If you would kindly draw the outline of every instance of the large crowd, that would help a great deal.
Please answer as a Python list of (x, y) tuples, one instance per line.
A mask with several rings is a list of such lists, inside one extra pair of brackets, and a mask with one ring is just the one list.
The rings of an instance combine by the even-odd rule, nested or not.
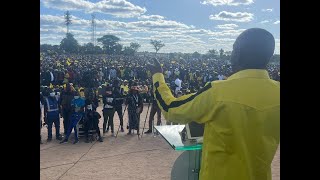
[[(42, 53), (40, 56), (41, 63), (40, 70), (40, 85), (45, 86), (61, 86), (67, 83), (72, 83), (76, 87), (99, 87), (111, 83), (113, 79), (119, 79), (121, 82), (128, 81), (130, 87), (133, 82), (135, 82), (139, 85), (150, 85), (151, 79), (150, 73), (146, 68), (146, 64), (151, 60), (152, 56), (117, 56), (95, 55), (70, 55), (48, 54)], [(169, 59), (169, 57), (163, 57), (158, 59), (163, 66), (164, 73), (166, 78), (166, 82), (172, 82), (179, 78), (182, 82), (182, 89), (187, 89), (195, 91), (202, 87), (208, 82), (216, 80), (221, 80), (226, 78), (232, 73), (229, 61), (217, 59), (195, 59), (197, 58), (185, 59), (180, 58), (174, 59)], [(280, 81), (280, 68), (279, 64), (270, 64), (268, 68), (269, 73), (272, 79)]]
[[(88, 133), (90, 129), (95, 129), (99, 137), (99, 141), (102, 141), (98, 124), (100, 118), (100, 114), (96, 112), (99, 102), (103, 103), (103, 134), (107, 133), (110, 127), (112, 135), (114, 135), (113, 118), (116, 111), (120, 119), (121, 131), (124, 132), (123, 123), (123, 112), (122, 105), (126, 104), (129, 120), (127, 128), (130, 135), (135, 129), (139, 135), (139, 129), (140, 115), (143, 110), (143, 102), (153, 102), (149, 122), (149, 134), (151, 130), (150, 122), (153, 121), (153, 116), (158, 112), (158, 120), (157, 124), (159, 124), (159, 109), (152, 99), (152, 85), (151, 72), (145, 67), (154, 56), (149, 55), (133, 56), (80, 55), (71, 55), (40, 53), (40, 110), (43, 106), (44, 118), (40, 112), (40, 135), (43, 119), (48, 128), (48, 141), (52, 140), (52, 125), (55, 124), (56, 134), (56, 139), (61, 140), (61, 143), (68, 142), (68, 138), (73, 128), (77, 134), (79, 121), (84, 125), (85, 136), (88, 142)], [(217, 80), (223, 80), (232, 74), (230, 61), (219, 59), (202, 59), (197, 58), (185, 59), (181, 58), (171, 59), (167, 56), (158, 58), (162, 66), (166, 81), (175, 96), (196, 92), (203, 87), (209, 82)], [(280, 82), (280, 68), (279, 64), (268, 64), (268, 71), (271, 78)], [(63, 141), (60, 133), (60, 116), (63, 116), (64, 132)], [(74, 143), (78, 143), (78, 138), (76, 135)]]

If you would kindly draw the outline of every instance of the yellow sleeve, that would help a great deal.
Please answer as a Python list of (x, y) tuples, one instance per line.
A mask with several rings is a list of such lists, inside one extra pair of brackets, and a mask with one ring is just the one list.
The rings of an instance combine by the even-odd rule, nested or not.
[(153, 75), (154, 95), (161, 110), (164, 115), (165, 119), (168, 121), (185, 124), (193, 121), (200, 123), (204, 123), (210, 120), (211, 110), (213, 106), (212, 95), (212, 83), (210, 83), (206, 86), (196, 93), (186, 95), (176, 98), (172, 95), (171, 91), (165, 82), (164, 77), (162, 73), (157, 73)]

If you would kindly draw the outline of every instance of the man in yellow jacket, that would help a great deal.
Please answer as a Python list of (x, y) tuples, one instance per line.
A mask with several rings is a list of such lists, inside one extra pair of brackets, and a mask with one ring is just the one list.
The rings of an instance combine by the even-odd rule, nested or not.
[(157, 60), (149, 68), (153, 75), (154, 92), (159, 106), (164, 114), (165, 119), (178, 123), (188, 123), (192, 121), (205, 124), (200, 175), (200, 180), (271, 180), (272, 176), (271, 171), (271, 164), (280, 140), (280, 83), (270, 79), (266, 67), (274, 52), (275, 42), (273, 35), (264, 29), (253, 28), (245, 31), (237, 38), (233, 46), (233, 51), (231, 57), (231, 63), (234, 74), (230, 76), (227, 80), (215, 81), (211, 82), (198, 92), (175, 98), (166, 84), (162, 72), (162, 68)]

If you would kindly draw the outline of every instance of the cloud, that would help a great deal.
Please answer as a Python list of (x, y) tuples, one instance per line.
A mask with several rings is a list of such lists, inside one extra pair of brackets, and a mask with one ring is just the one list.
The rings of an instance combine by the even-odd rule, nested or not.
[(280, 20), (278, 20), (273, 23), (274, 24), (280, 24)]
[(227, 36), (232, 37), (236, 37), (242, 33), (242, 32), (246, 30), (247, 29), (234, 29), (230, 30), (216, 31), (212, 31), (208, 33), (209, 36), (214, 37), (220, 37), (218, 38)]
[(189, 28), (189, 26), (185, 25), (185, 24), (174, 21), (168, 20), (158, 20), (152, 21), (154, 20), (150, 20), (146, 21), (139, 21), (126, 23), (128, 24), (128, 28), (140, 28), (157, 29), (168, 29), (166, 30), (173, 29), (178, 29)]
[(238, 25), (234, 24), (224, 24), (222, 25), (217, 25), (217, 27), (215, 28), (222, 29), (233, 29), (238, 27)]
[(235, 42), (235, 39), (229, 38), (220, 38), (213, 37), (209, 38), (209, 40), (221, 42)]
[(235, 6), (242, 5), (248, 5), (253, 3), (253, 0), (205, 0), (201, 2), (201, 4), (208, 5), (218, 6), (221, 5)]
[[(191, 27), (182, 23), (174, 21), (168, 20), (157, 19), (155, 20), (137, 21), (127, 22), (103, 20), (96, 19), (96, 25), (97, 29), (102, 28), (115, 29), (119, 29), (123, 28), (129, 31), (133, 31), (135, 30), (138, 32), (144, 32), (148, 30), (162, 30), (169, 30), (176, 29), (174, 30), (183, 29), (190, 29)], [(41, 26), (48, 25), (58, 25), (63, 26), (64, 24), (64, 17), (62, 16), (44, 15), (40, 15), (40, 24)], [(71, 28), (75, 26), (78, 28), (83, 27), (91, 27), (91, 21), (89, 20), (81, 19), (75, 16), (72, 16), (71, 21), (72, 19), (72, 23), (70, 27)]]
[(265, 20), (263, 21), (259, 22), (262, 24), (264, 24), (270, 22), (269, 20)]
[(271, 9), (262, 9), (262, 12), (272, 12), (273, 11), (272, 7)]
[(214, 20), (228, 21), (243, 22), (249, 22), (253, 20), (253, 16), (255, 16), (251, 13), (245, 12), (238, 12), (234, 13), (225, 11), (223, 11), (219, 13), (214, 15), (210, 15), (209, 18), (209, 19)]
[(62, 25), (64, 22), (64, 17), (62, 16), (45, 15), (44, 15), (40, 15), (40, 25), (45, 25), (58, 24)]
[(138, 18), (138, 19), (145, 20), (162, 20), (165, 18), (163, 16), (157, 15), (143, 15), (139, 17)]
[(86, 13), (95, 13), (95, 12), (112, 15), (116, 17), (127, 18), (140, 16), (140, 15), (145, 13), (146, 9), (139, 6), (133, 4), (125, 0), (103, 0), (95, 3), (83, 0), (43, 0), (41, 1), (45, 7), (50, 8), (56, 9), (64, 11), (66, 10), (83, 11)]

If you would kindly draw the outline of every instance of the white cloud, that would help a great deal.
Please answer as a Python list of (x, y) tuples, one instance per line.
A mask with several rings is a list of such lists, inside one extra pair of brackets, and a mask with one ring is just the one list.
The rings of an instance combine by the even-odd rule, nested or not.
[(209, 38), (209, 40), (221, 42), (235, 42), (235, 39), (229, 38), (220, 38), (213, 37)]
[(271, 9), (262, 9), (262, 12), (272, 12), (273, 11), (272, 7)]
[(246, 30), (244, 29), (234, 29), (232, 30), (215, 31), (212, 31), (208, 33), (209, 36), (214, 37), (225, 37), (227, 36), (232, 37), (236, 37), (244, 31)]
[(128, 24), (128, 28), (141, 28), (158, 29), (168, 29), (166, 30), (173, 29), (180, 29), (189, 28), (189, 26), (185, 25), (185, 24), (174, 21), (168, 20), (158, 20), (152, 21), (154, 20), (150, 20), (146, 21), (139, 21), (126, 23)]
[(262, 24), (264, 24), (270, 22), (269, 20), (265, 20), (263, 21), (259, 22)]
[(221, 5), (235, 6), (242, 5), (248, 5), (253, 3), (253, 0), (205, 0), (201, 2), (201, 4), (208, 5), (218, 6)]
[(238, 12), (234, 13), (225, 11), (223, 11), (219, 13), (214, 15), (210, 15), (209, 18), (209, 19), (214, 20), (231, 21), (240, 22), (249, 22), (253, 20), (253, 16), (255, 16), (251, 13), (245, 12)]
[(57, 24), (61, 24), (61, 26), (64, 22), (64, 17), (62, 16), (45, 15), (40, 15), (40, 25), (46, 25)]
[(113, 16), (125, 18), (134, 17), (140, 16), (140, 15), (145, 13), (146, 9), (139, 6), (137, 6), (125, 0), (103, 0), (95, 3), (83, 0), (42, 0), (41, 2), (43, 3), (45, 7), (50, 8), (61, 10), (66, 10), (83, 11), (87, 13), (92, 13), (96, 12), (101, 13), (113, 15)]
[(224, 24), (222, 25), (217, 25), (217, 27), (215, 28), (222, 29), (233, 29), (238, 27), (238, 25), (234, 24)]
[(274, 24), (280, 24), (280, 20), (278, 20), (273, 23)]
[(162, 20), (165, 18), (163, 16), (157, 15), (143, 15), (139, 17), (138, 18), (138, 19), (145, 20)]

